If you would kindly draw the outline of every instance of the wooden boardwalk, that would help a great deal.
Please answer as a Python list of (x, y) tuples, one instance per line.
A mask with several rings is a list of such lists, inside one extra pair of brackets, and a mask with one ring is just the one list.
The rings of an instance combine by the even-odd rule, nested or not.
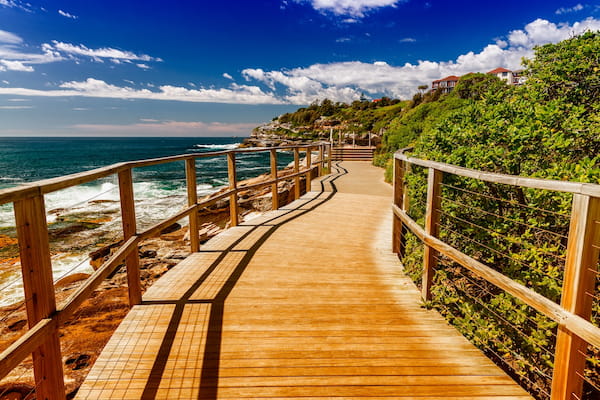
[(397, 257), (391, 253), (391, 188), (381, 181), (381, 171), (359, 162), (342, 164), (338, 173), (313, 182), (313, 191), (288, 206), (223, 232), (170, 271), (144, 294), (144, 303), (132, 309), (103, 351), (77, 395), (76, 399), (301, 399), (311, 398), (368, 399), (532, 399), (529, 395), (449, 325), (437, 312), (421, 308), (419, 291), (402, 273)]

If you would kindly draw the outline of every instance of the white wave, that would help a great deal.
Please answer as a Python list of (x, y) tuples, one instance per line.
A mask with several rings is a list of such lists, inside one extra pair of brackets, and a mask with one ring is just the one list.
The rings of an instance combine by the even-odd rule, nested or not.
[(196, 149), (212, 149), (229, 150), (238, 148), (241, 143), (235, 143), (231, 144), (195, 144), (193, 147)]
[[(52, 257), (53, 280), (56, 282), (63, 278), (76, 273), (84, 273), (91, 274), (94, 272), (93, 268), (89, 263), (89, 258), (85, 255), (77, 255), (62, 253)], [(14, 271), (4, 276), (3, 282), (0, 282), (0, 287), (3, 288), (0, 300), (0, 307), (11, 305), (24, 300), (23, 283), (21, 277), (19, 264), (16, 263)], [(8, 281), (10, 284), (3, 283)]]

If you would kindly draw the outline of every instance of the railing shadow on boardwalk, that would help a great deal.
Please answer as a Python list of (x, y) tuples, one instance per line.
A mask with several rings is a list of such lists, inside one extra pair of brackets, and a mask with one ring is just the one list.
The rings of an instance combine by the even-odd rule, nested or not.
[[(219, 250), (219, 255), (197, 281), (193, 282), (183, 296), (178, 301), (143, 301), (141, 305), (176, 304), (165, 335), (163, 339), (142, 395), (141, 399), (155, 399), (175, 340), (182, 317), (185, 305), (197, 303), (210, 304), (210, 309), (200, 382), (199, 399), (206, 400), (217, 399), (223, 320), (225, 302), (248, 265), (258, 250), (280, 227), (317, 208), (331, 199), (336, 193), (335, 181), (348, 172), (336, 162), (333, 168), (337, 171), (320, 181), (321, 189), (319, 195), (306, 202), (299, 213), (294, 210), (287, 211), (255, 225), (247, 232), (239, 237), (224, 250)], [(270, 228), (256, 239), (230, 274), (221, 288), (212, 299), (200, 300), (191, 300), (192, 296), (215, 270), (229, 253), (236, 251), (234, 249), (260, 227), (266, 227)], [(326, 191), (326, 185), (331, 187), (331, 191)], [(252, 225), (252, 220), (244, 225)], [(201, 250), (199, 252), (216, 250)]]

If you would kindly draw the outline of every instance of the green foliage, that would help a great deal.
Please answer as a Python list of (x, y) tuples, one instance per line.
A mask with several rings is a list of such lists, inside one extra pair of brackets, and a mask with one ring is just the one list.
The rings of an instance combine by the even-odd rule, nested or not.
[[(494, 77), (478, 74), (464, 76), (452, 92), (434, 101), (425, 101), (405, 112), (394, 124), (386, 141), (389, 151), (414, 143), (414, 156), (485, 171), (552, 179), (600, 183), (600, 76), (599, 71), (600, 33), (587, 33), (562, 42), (535, 48), (535, 58), (525, 61), (527, 81), (520, 87), (509, 86)], [(563, 193), (519, 188), (448, 175), (444, 181), (441, 238), (452, 246), (556, 302), (560, 301), (571, 201), (571, 196)], [(526, 306), (516, 299), (448, 261), (435, 275), (433, 293), (435, 306), (468, 337), (491, 357), (513, 371), (538, 398), (547, 398), (543, 391), (549, 391), (556, 324)], [(426, 184), (422, 171), (414, 171), (408, 179), (409, 196), (412, 200), (409, 214), (422, 224)], [(409, 237), (407, 254), (403, 262), (410, 276), (419, 282), (422, 257), (411, 250), (414, 246)], [(595, 301), (595, 313), (600, 307)], [(590, 363), (599, 363), (596, 357)]]

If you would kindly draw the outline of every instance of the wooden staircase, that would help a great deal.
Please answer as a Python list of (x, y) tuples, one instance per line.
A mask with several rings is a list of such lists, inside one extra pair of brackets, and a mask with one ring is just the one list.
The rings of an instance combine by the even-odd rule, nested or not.
[(338, 161), (372, 161), (375, 148), (374, 147), (360, 146), (356, 146), (354, 147), (334, 147), (332, 150), (332, 159)]

